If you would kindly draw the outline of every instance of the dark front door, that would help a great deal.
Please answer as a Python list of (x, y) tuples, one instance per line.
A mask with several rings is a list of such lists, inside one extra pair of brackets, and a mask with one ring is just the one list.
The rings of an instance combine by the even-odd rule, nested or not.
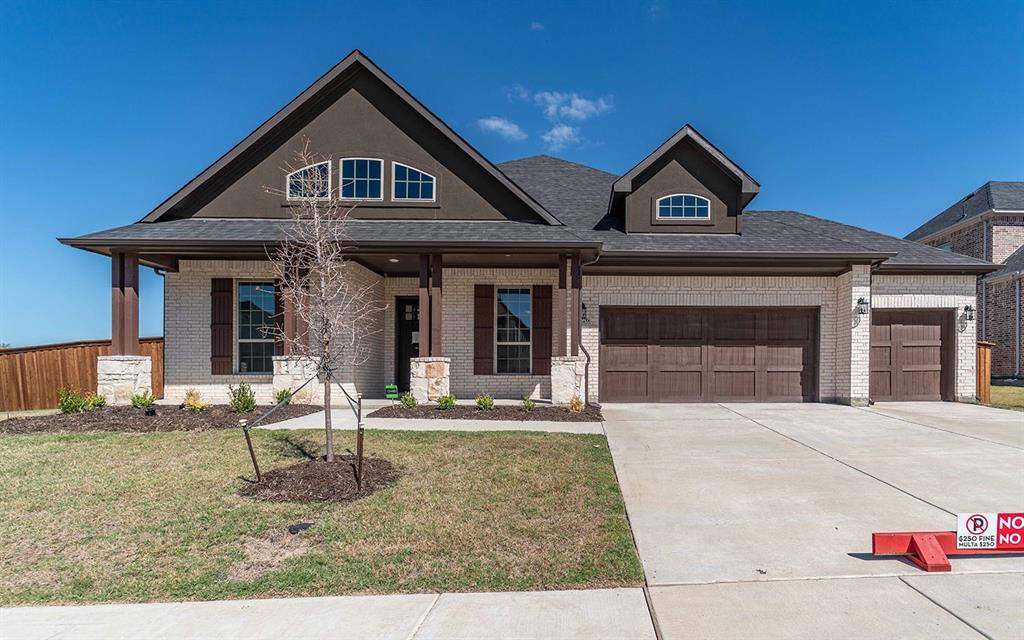
[(396, 332), (395, 377), (396, 383), (401, 391), (408, 391), (410, 387), (410, 358), (419, 356), (419, 303), (417, 298), (396, 298)]
[(870, 394), (872, 400), (933, 400), (950, 399), (951, 358), (953, 313), (945, 310), (873, 310), (872, 315), (870, 369)]

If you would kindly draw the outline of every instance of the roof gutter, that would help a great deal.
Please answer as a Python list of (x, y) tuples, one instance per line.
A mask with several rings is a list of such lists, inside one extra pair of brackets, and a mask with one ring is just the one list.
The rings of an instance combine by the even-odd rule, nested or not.
[(918, 239), (911, 241), (924, 243), (963, 229), (968, 228), (978, 222), (988, 221), (994, 218), (1009, 215), (1024, 215), (1024, 210), (1000, 209), (990, 209), (980, 214), (960, 220), (948, 226), (942, 228)]

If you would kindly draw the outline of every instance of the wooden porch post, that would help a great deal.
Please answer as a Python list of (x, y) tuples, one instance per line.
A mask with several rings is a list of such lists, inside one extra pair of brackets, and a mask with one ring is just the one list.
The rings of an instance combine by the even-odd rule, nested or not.
[(567, 353), (566, 318), (567, 260), (567, 255), (561, 254), (558, 258), (558, 286), (555, 292), (553, 308), (554, 308), (554, 329), (556, 337), (555, 357), (564, 357)]
[(112, 317), (112, 330), (111, 355), (139, 355), (138, 300), (138, 255), (133, 253), (112, 252)]
[(571, 328), (570, 332), (571, 338), (571, 356), (579, 356), (581, 317), (581, 288), (582, 284), (581, 261), (579, 253), (572, 255), (571, 294)]
[(430, 295), (431, 299), (430, 316), (430, 356), (438, 357), (442, 356), (443, 323), (442, 264), (442, 254), (434, 254), (431, 258), (431, 288)]
[(430, 255), (421, 253), (420, 258), (419, 287), (419, 357), (426, 357), (430, 355), (430, 298), (429, 294), (430, 280), (429, 276), (430, 268)]

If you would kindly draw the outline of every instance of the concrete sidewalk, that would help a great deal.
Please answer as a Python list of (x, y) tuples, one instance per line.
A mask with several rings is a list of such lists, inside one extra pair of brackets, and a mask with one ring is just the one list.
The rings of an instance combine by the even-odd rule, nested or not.
[[(425, 431), (461, 431), (470, 432), (493, 431), (520, 431), (604, 434), (602, 422), (521, 421), (517, 420), (466, 420), (391, 418), (363, 418), (366, 429)], [(257, 429), (268, 429), (272, 430), (323, 429), (324, 415), (323, 411), (271, 424), (258, 426)], [(333, 428), (355, 430), (356, 422), (354, 414), (349, 408), (334, 408), (331, 415)], [(379, 406), (368, 410), (364, 404), (364, 411), (369, 414)]]
[(643, 591), (639, 587), (580, 591), (432, 594), (277, 599), (0, 609), (0, 637), (23, 640), (137, 640), (188, 639), (245, 640), (311, 640), (328, 639), (431, 640), (542, 639), (655, 639), (655, 635)]

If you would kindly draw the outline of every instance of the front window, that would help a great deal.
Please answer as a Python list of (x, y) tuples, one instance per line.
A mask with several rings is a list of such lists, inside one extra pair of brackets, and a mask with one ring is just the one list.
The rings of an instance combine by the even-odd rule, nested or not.
[(275, 310), (275, 288), (272, 282), (239, 282), (238, 299), (238, 338), (239, 372), (244, 373), (273, 373), (272, 357), (275, 351), (274, 320)]
[(674, 194), (657, 199), (657, 218), (673, 220), (700, 219), (710, 219), (710, 204), (707, 198), (690, 194)]
[(287, 175), (287, 199), (292, 200), (313, 199), (317, 200), (329, 198), (331, 187), (330, 163), (326, 161), (307, 166)]
[(341, 160), (341, 198), (347, 200), (382, 200), (382, 160), (369, 158), (346, 158)]
[(529, 288), (498, 288), (497, 292), (496, 309), (496, 372), (500, 374), (529, 374), (531, 369), (531, 292)]
[(409, 166), (395, 162), (393, 166), (393, 191), (392, 196), (393, 200), (435, 201), (435, 178), (431, 175)]

